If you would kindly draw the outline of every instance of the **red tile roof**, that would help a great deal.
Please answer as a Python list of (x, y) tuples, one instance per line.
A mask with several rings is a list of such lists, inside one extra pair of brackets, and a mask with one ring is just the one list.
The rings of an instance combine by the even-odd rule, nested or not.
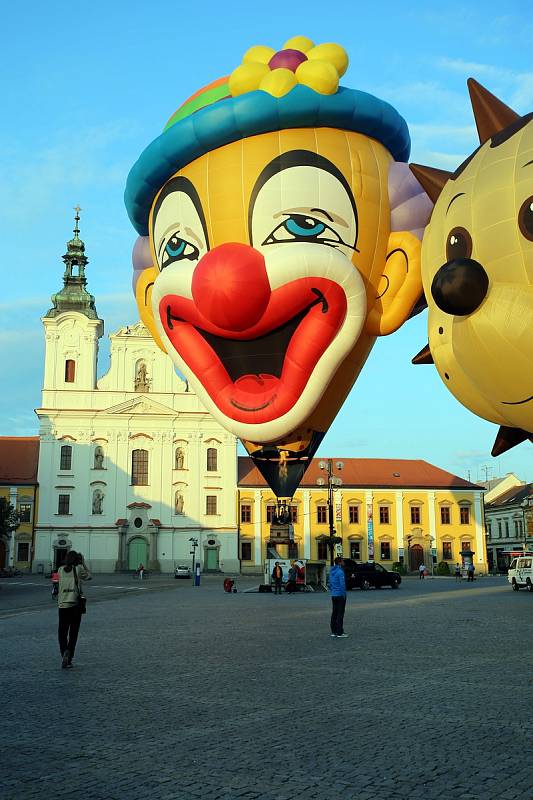
[(0, 437), (0, 485), (37, 485), (37, 478), (39, 451), (39, 437)]
[[(443, 489), (447, 488), (466, 489), (479, 491), (484, 488), (469, 482), (422, 460), (392, 459), (368, 459), (342, 458), (333, 460), (334, 474), (341, 477), (344, 487), (361, 488), (428, 488)], [(239, 478), (238, 485), (242, 487), (266, 487), (266, 482), (249, 457), (239, 457)], [(325, 476), (325, 471), (319, 469), (319, 462), (326, 459), (314, 458), (299, 486), (308, 488), (317, 486), (317, 479)], [(335, 469), (336, 461), (343, 461), (343, 470)]]

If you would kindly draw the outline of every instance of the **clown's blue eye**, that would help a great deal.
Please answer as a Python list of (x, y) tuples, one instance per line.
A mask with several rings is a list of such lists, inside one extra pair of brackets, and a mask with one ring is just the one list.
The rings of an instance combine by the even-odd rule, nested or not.
[(176, 233), (168, 240), (160, 256), (162, 269), (177, 261), (186, 260), (197, 260), (199, 256), (199, 251), (197, 247), (191, 243), (183, 239)]
[(297, 242), (302, 243), (315, 243), (324, 245), (335, 246), (345, 244), (335, 230), (322, 221), (313, 217), (303, 214), (293, 214), (286, 214), (287, 218), (272, 231), (263, 243), (265, 245), (279, 243)]
[(165, 246), (165, 251), (170, 257), (174, 258), (180, 255), (184, 252), (186, 244), (182, 239), (178, 239), (175, 237)]
[(326, 227), (325, 224), (313, 218), (293, 215), (285, 221), (284, 225), (288, 232), (296, 236), (303, 237), (312, 237), (323, 233)]

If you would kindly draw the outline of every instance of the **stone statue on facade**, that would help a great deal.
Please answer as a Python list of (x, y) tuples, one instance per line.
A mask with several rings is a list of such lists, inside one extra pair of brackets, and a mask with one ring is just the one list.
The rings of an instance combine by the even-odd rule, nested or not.
[(135, 392), (149, 392), (150, 380), (148, 377), (146, 365), (144, 361), (140, 361), (137, 366), (135, 380)]
[(184, 468), (184, 462), (185, 456), (184, 452), (182, 448), (177, 448), (175, 455), (175, 469), (180, 470)]
[(104, 496), (102, 492), (98, 489), (93, 492), (92, 507), (92, 511), (93, 515), (99, 515), (103, 513), (103, 502)]
[(102, 446), (96, 446), (94, 454), (94, 469), (103, 469), (104, 452)]
[(175, 501), (175, 513), (180, 515), (184, 513), (184, 501), (183, 496), (180, 492), (176, 492)]

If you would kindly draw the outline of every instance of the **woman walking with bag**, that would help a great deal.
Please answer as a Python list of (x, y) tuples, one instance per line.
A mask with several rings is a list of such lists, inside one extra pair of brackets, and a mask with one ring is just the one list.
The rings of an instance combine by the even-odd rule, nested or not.
[(62, 660), (61, 665), (63, 669), (72, 668), (72, 664), (82, 615), (85, 611), (85, 598), (82, 591), (82, 580), (90, 580), (91, 576), (81, 553), (71, 550), (66, 557), (66, 564), (59, 569), (59, 583), (58, 604), (59, 614), (58, 637)]

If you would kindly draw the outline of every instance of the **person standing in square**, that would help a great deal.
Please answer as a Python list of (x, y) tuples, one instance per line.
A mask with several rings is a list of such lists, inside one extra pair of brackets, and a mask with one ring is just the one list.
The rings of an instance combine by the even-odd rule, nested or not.
[(330, 624), (331, 630), (331, 637), (338, 638), (347, 638), (348, 634), (344, 632), (343, 624), (346, 602), (346, 589), (343, 558), (339, 556), (335, 560), (334, 565), (331, 570), (329, 580), (330, 591), (332, 603), (332, 611)]

